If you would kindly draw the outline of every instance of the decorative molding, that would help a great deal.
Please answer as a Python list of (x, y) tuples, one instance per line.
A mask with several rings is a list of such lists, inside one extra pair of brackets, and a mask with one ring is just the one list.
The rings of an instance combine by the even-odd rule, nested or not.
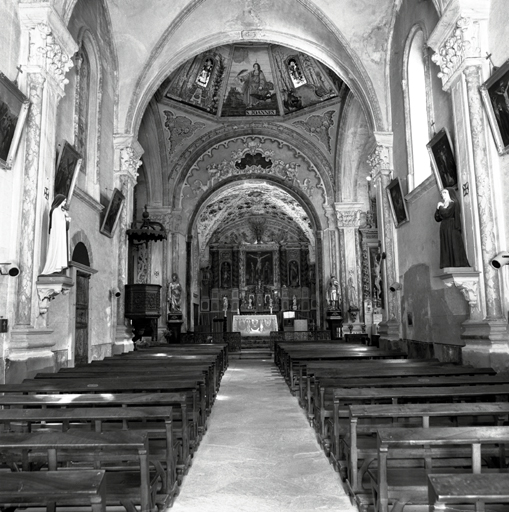
[(448, 287), (455, 286), (462, 294), (469, 305), (470, 309), (470, 319), (473, 319), (477, 316), (479, 316), (480, 309), (479, 300), (479, 279), (480, 273), (471, 269), (470, 267), (449, 267), (443, 269), (443, 274), (438, 276), (444, 283)]
[(335, 203), (334, 207), (336, 212), (337, 226), (339, 228), (359, 228), (361, 224), (361, 218), (363, 213), (362, 209), (364, 205), (361, 203)]
[(77, 198), (91, 209), (99, 213), (103, 211), (105, 207), (86, 192), (77, 186), (76, 186), (74, 190), (73, 197)]
[(194, 122), (186, 116), (178, 116), (170, 110), (164, 110), (163, 112), (166, 118), (164, 125), (170, 134), (169, 140), (170, 142), (169, 155), (171, 156), (174, 152), (177, 146), (181, 144), (185, 139), (193, 136), (195, 132), (205, 128), (206, 124), (199, 122)]
[(309, 117), (304, 121), (295, 121), (292, 125), (302, 127), (305, 131), (309, 133), (319, 140), (326, 148), (329, 153), (331, 152), (331, 141), (330, 130), (334, 123), (333, 117), (335, 112), (333, 111), (327, 111), (320, 115), (313, 115)]
[(135, 182), (136, 182), (138, 175), (137, 169), (141, 166), (142, 162), (140, 158), (142, 155), (138, 156), (132, 146), (126, 146), (120, 150), (120, 172), (128, 176)]
[(66, 295), (74, 285), (73, 279), (65, 275), (60, 275), (58, 276), (39, 276), (36, 283), (39, 300), (39, 315), (45, 315), (49, 309), (50, 303), (58, 294)]

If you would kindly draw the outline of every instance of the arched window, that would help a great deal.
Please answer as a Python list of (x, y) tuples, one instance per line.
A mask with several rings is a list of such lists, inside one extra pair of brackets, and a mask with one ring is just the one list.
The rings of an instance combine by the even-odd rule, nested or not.
[(74, 145), (83, 158), (78, 181), (79, 187), (97, 200), (99, 199), (100, 190), (98, 161), (99, 157), (100, 139), (102, 90), (102, 70), (100, 62), (100, 52), (97, 44), (89, 30), (85, 29), (80, 35), (79, 39), (80, 43), (79, 50), (75, 57), (75, 89), (74, 112)]
[(75, 58), (76, 64), (76, 111), (75, 134), (75, 146), (77, 150), (82, 156), (83, 159), (80, 171), (86, 174), (87, 170), (87, 147), (89, 107), (90, 79), (90, 62), (86, 50), (82, 45)]
[(429, 156), (426, 146), (430, 138), (430, 120), (429, 113), (432, 109), (431, 102), (431, 83), (429, 73), (428, 57), (425, 51), (425, 34), (420, 26), (415, 26), (410, 32), (405, 50), (405, 61), (403, 85), (404, 92), (408, 161), (408, 177), (409, 191), (415, 188), (429, 177), (432, 172)]

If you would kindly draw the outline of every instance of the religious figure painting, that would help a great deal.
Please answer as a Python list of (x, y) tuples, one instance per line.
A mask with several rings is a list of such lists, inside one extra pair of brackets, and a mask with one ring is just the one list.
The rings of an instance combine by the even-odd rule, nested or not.
[(272, 116), (279, 115), (279, 109), (275, 90), (272, 70), (267, 47), (254, 47), (234, 46), (232, 64), (226, 89), (226, 97), (223, 104), (222, 116)]
[(455, 160), (450, 137), (448, 131), (444, 128), (435, 135), (427, 145), (433, 169), (439, 190), (445, 187), (457, 187), (457, 168)]
[(71, 201), (82, 160), (81, 155), (77, 152), (75, 148), (66, 141), (59, 144), (60, 149), (58, 155), (57, 166), (55, 175), (54, 190), (54, 195), (63, 194), (67, 199), (67, 205)]
[(491, 77), (480, 87), (480, 91), (497, 148), (499, 154), (504, 154), (509, 152), (509, 60), (495, 71)]
[(22, 130), (26, 119), (29, 107), (29, 101), (5, 75), (0, 72), (0, 167), (5, 168), (11, 168), (12, 166), (21, 135)]
[(103, 222), (100, 231), (103, 234), (109, 237), (113, 237), (113, 233), (118, 220), (121, 209), (125, 198), (121, 191), (117, 189), (115, 189), (105, 214)]
[(399, 178), (396, 178), (391, 181), (387, 187), (387, 192), (393, 215), (394, 221), (397, 228), (409, 220), (408, 214)]
[(256, 252), (246, 252), (246, 264), (245, 268), (246, 276), (246, 285), (257, 285), (260, 283), (264, 285), (274, 285), (273, 266), (273, 254), (269, 251), (258, 251)]

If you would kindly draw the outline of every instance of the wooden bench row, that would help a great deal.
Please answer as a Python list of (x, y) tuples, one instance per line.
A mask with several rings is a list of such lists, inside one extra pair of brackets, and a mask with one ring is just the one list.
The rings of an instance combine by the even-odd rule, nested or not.
[[(110, 358), (73, 369), (66, 369), (51, 375), (38, 375), (36, 379), (17, 384), (0, 385), (0, 422), (5, 427), (0, 436), (0, 471), (12, 480), (19, 474), (18, 486), (28, 491), (12, 501), (7, 483), (4, 495), (0, 485), (0, 506), (12, 506), (13, 502), (26, 504), (33, 503), (34, 489), (47, 488), (39, 493), (39, 503), (48, 505), (48, 510), (54, 510), (55, 503), (67, 505), (89, 504), (94, 511), (104, 510), (105, 505), (123, 505), (128, 512), (149, 511), (170, 506), (206, 427), (206, 420), (228, 362), (227, 346), (193, 346), (187, 353), (182, 346), (153, 349)], [(30, 475), (54, 472), (70, 475), (78, 467), (85, 471), (95, 470), (94, 476), (86, 472), (82, 481), (76, 475), (60, 482), (54, 473), (47, 481), (32, 479)], [(65, 497), (66, 491), (71, 496), (77, 493), (80, 498), (75, 502)], [(72, 483), (74, 477), (81, 482), (81, 492)], [(60, 487), (65, 490), (59, 495), (53, 491)]]
[[(341, 472), (347, 488), (362, 510), (374, 505), (375, 512), (399, 511), (409, 504), (442, 508), (450, 504), (472, 504), (480, 511), (485, 503), (507, 503), (507, 491), (502, 484), (507, 483), (506, 465), (505, 443), (509, 442), (509, 427), (503, 426), (509, 413), (509, 380), (507, 375), (495, 375), (494, 370), (442, 364), (437, 361), (392, 360), (388, 359), (338, 357), (339, 350), (333, 350), (334, 356), (328, 359), (327, 348), (316, 344), (294, 348), (280, 343), (275, 350), (283, 375), (289, 375), (288, 366), (299, 367), (298, 386), (289, 381), (292, 390), (297, 389), (299, 400), (315, 428), (318, 438), (336, 469)], [(484, 478), (487, 471), (495, 479)], [(444, 473), (443, 478), (432, 473)], [(313, 351), (313, 356), (305, 359)]]

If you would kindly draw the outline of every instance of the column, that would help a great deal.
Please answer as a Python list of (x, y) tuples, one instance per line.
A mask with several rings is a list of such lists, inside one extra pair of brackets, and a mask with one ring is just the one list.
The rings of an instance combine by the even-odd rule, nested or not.
[(25, 131), (25, 150), (23, 172), (23, 179), (19, 258), (21, 272), (18, 281), (18, 292), (15, 322), (7, 352), (10, 360), (24, 360), (34, 358), (54, 358), (50, 348), (55, 344), (50, 336), (51, 331), (45, 328), (45, 319), (39, 315), (45, 311), (39, 311), (37, 290), (35, 285), (40, 265), (41, 241), (46, 239), (42, 232), (42, 219), (47, 209), (43, 193), (43, 185), (46, 179), (53, 184), (55, 161), (55, 134), (57, 107), (67, 83), (66, 74), (72, 66), (71, 56), (77, 51), (77, 46), (64, 24), (49, 3), (20, 4), (21, 44), (20, 61), (24, 72), (20, 76), (19, 88), (25, 92), (31, 103)]
[(382, 253), (386, 253), (383, 262), (383, 288), (385, 308), (383, 312), (383, 320), (379, 325), (379, 332), (382, 337), (392, 340), (399, 340), (400, 317), (399, 292), (388, 292), (391, 283), (397, 282), (397, 268), (396, 233), (386, 189), (392, 178), (392, 133), (374, 132), (377, 144), (368, 161), (372, 169), (372, 182), (377, 190), (377, 202), (379, 210), (379, 230), (381, 226)]
[(490, 261), (497, 252), (498, 227), (495, 216), (494, 184), (490, 169), (488, 149), (486, 137), (491, 136), (480, 97), (479, 87), (489, 76), (488, 62), (484, 57), (488, 50), (488, 27), (489, 3), (459, 0), (453, 5), (448, 6), (428, 42), (435, 52), (431, 59), (440, 67), (439, 75), (444, 90), (450, 92), (454, 111), (458, 167), (461, 171), (460, 179), (467, 192), (463, 199), (464, 216), (472, 228), (466, 230), (468, 255), (474, 269), (470, 275), (463, 276), (452, 274), (448, 284), (454, 284), (462, 292), (470, 307), (470, 319), (463, 323), (462, 339), (467, 343), (462, 352), (464, 361), (477, 366), (491, 366), (499, 370), (507, 370), (509, 366), (509, 333), (502, 309), (501, 286), (498, 271), (491, 267)]
[(340, 279), (342, 291), (342, 297), (344, 325), (356, 324), (360, 333), (360, 317), (362, 294), (359, 285), (361, 281), (362, 265), (362, 258), (357, 234), (360, 224), (363, 204), (356, 202), (342, 202), (335, 204), (337, 227), (340, 233), (341, 242), (341, 266)]
[[(141, 163), (140, 157), (144, 151), (131, 134), (116, 134), (114, 139), (115, 153), (115, 184), (121, 191), (125, 198), (118, 225), (118, 257), (117, 286), (122, 291), (127, 283), (128, 259), (128, 240), (126, 232), (130, 226), (133, 210), (133, 192), (138, 174), (137, 170)], [(133, 350), (132, 333), (129, 320), (125, 318), (125, 297), (123, 293), (117, 301), (117, 320), (113, 352), (117, 354)]]

